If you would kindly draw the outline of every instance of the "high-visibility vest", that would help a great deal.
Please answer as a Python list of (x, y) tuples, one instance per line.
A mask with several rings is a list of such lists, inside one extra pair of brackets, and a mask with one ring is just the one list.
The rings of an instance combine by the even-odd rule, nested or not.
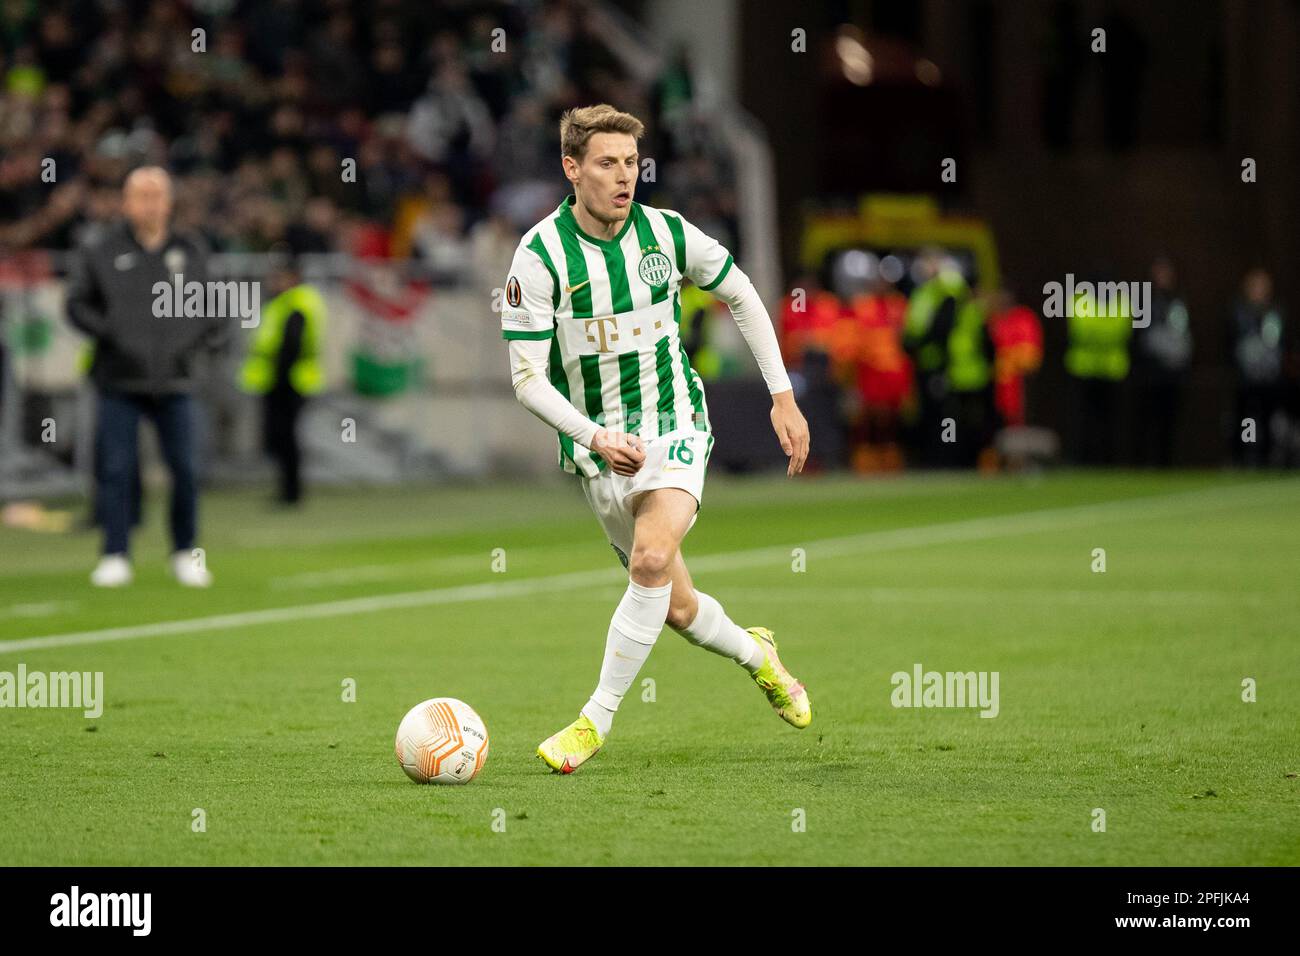
[[(905, 342), (914, 347), (925, 339), (938, 308), (946, 298), (954, 297), (958, 313), (969, 294), (969, 288), (959, 272), (943, 270), (912, 291), (908, 302), (904, 332)], [(918, 347), (917, 354), (917, 368), (923, 372), (936, 371), (944, 366), (947, 356), (946, 342), (928, 341)]]
[(289, 384), (301, 395), (319, 394), (325, 384), (320, 358), (326, 314), (324, 298), (316, 288), (307, 284), (300, 284), (287, 290), (274, 298), (261, 309), (261, 318), (240, 375), (240, 388), (256, 394), (265, 394), (274, 387), (278, 353), (283, 343), (285, 328), (289, 316), (295, 312), (302, 313), (304, 324), (299, 353), (289, 370)]
[(990, 362), (985, 345), (985, 328), (987, 317), (984, 307), (976, 300), (970, 299), (958, 305), (954, 326), (948, 338), (948, 381), (951, 389), (960, 392), (977, 392), (988, 386), (991, 378)]
[(1130, 364), (1128, 343), (1132, 330), (1130, 310), (1127, 298), (1121, 291), (1118, 302), (1112, 302), (1102, 315), (1097, 307), (1095, 296), (1080, 291), (1076, 296), (1068, 323), (1069, 343), (1065, 358), (1066, 370), (1074, 377), (1120, 381), (1127, 377)]

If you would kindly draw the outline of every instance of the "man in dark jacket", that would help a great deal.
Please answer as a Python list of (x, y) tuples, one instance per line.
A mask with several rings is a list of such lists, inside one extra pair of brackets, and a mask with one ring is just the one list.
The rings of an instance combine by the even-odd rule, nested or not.
[(94, 358), (90, 373), (98, 394), (96, 449), (103, 459), (97, 463), (98, 507), (104, 530), (103, 556), (90, 579), (97, 586), (124, 586), (133, 579), (129, 558), (132, 482), (137, 456), (138, 423), (142, 415), (153, 421), (172, 480), (170, 519), (173, 547), (171, 571), (186, 586), (207, 587), (212, 577), (194, 548), (197, 518), (197, 490), (193, 436), (194, 361), (201, 351), (217, 347), (224, 321), (215, 315), (175, 316), (173, 308), (160, 309), (155, 284), (206, 282), (206, 249), (200, 240), (171, 232), (172, 190), (170, 176), (158, 166), (133, 170), (123, 189), (123, 210), (126, 221), (81, 251), (68, 280), (67, 306), (70, 322), (94, 339)]
[(1176, 431), (1192, 354), (1193, 343), (1188, 310), (1178, 289), (1176, 268), (1169, 258), (1160, 255), (1151, 266), (1152, 288), (1149, 326), (1134, 333), (1133, 369), (1140, 391), (1137, 461), (1167, 468), (1173, 465)]
[(1271, 276), (1264, 268), (1253, 268), (1244, 278), (1241, 295), (1233, 305), (1229, 319), (1230, 345), (1237, 372), (1236, 395), (1236, 418), (1232, 425), (1232, 444), (1235, 462), (1252, 467), (1272, 465), (1273, 420), (1280, 406), (1284, 382), (1284, 359), (1287, 347), (1284, 314), (1273, 297)]

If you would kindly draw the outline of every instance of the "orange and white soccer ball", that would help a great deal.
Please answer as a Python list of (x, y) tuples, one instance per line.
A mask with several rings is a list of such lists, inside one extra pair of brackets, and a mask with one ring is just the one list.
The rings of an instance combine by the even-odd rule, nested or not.
[(398, 727), (395, 744), (397, 759), (405, 773), (416, 783), (453, 784), (466, 784), (479, 773), (488, 755), (489, 739), (485, 723), (471, 707), (460, 700), (445, 697), (427, 700), (413, 707), (404, 717)]

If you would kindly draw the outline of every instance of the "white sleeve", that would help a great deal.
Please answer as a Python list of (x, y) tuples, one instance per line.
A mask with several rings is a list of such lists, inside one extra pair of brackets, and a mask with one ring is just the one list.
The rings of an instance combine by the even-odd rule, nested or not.
[(682, 225), (685, 248), (685, 276), (704, 291), (712, 291), (724, 280), (733, 267), (733, 258), (721, 243), (701, 231), (683, 217), (679, 217)]
[(542, 421), (588, 448), (600, 427), (579, 412), (549, 380), (549, 357), (555, 330), (554, 309), (558, 296), (558, 279), (538, 254), (521, 242), (516, 251), (503, 296), (501, 313), (502, 335), (509, 343), (512, 383), (518, 401)]
[(770, 317), (751, 281), (739, 267), (732, 266), (722, 280), (710, 291), (729, 306), (736, 323), (759, 366), (770, 394), (789, 391), (792, 387), (785, 368), (776, 334)]
[(549, 380), (548, 368), (551, 343), (549, 339), (515, 338), (509, 341), (509, 352), (512, 372), (512, 384), (518, 401), (539, 419), (585, 447), (589, 447), (600, 427), (578, 411)]
[(558, 277), (553, 274), (538, 254), (521, 242), (516, 250), (501, 300), (501, 321), (503, 338), (508, 340), (519, 339), (543, 340), (551, 338), (554, 333), (554, 310), (558, 297)]

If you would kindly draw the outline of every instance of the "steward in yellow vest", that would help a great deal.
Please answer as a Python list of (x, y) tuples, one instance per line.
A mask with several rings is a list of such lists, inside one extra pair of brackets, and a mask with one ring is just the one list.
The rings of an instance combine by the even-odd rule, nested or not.
[(917, 395), (919, 401), (922, 463), (929, 466), (964, 467), (974, 466), (996, 431), (991, 382), (992, 344), (987, 331), (987, 310), (955, 265), (932, 249), (922, 253), (920, 266), (930, 276), (914, 290), (908, 302), (903, 344), (914, 357), (917, 371)]
[(297, 273), (287, 269), (272, 278), (281, 292), (263, 307), (248, 355), (240, 372), (240, 386), (245, 391), (263, 396), (265, 450), (276, 460), (279, 476), (279, 500), (285, 504), (297, 504), (302, 498), (301, 451), (297, 434), (297, 424), (307, 397), (320, 393), (324, 385), (321, 355), (326, 323), (326, 305), (319, 290), (301, 281)]
[[(970, 290), (963, 276), (955, 270), (946, 267), (936, 266), (937, 271), (928, 279), (913, 290), (908, 302), (904, 332), (904, 344), (915, 357), (916, 366), (922, 374), (946, 369), (948, 357), (948, 338), (956, 323), (957, 310), (969, 300)], [(951, 311), (944, 307), (948, 299), (954, 300)]]
[[(285, 383), (301, 396), (317, 395), (323, 388), (324, 382), (320, 358), (326, 315), (324, 296), (313, 286), (305, 283), (295, 285), (280, 293), (262, 308), (260, 321), (240, 376), (241, 389), (254, 394), (268, 394), (285, 378)], [(296, 315), (301, 319), (290, 323)]]
[(1068, 319), (1069, 344), (1065, 358), (1067, 372), (1077, 378), (1096, 378), (1119, 382), (1127, 377), (1130, 365), (1128, 343), (1132, 333), (1132, 318), (1127, 296), (1122, 290), (1100, 309), (1094, 295), (1084, 290), (1076, 294), (1072, 314)]
[(973, 297), (960, 305), (956, 312), (956, 320), (947, 342), (949, 387), (956, 392), (969, 393), (982, 391), (990, 388), (992, 343), (987, 332), (987, 308), (984, 302)]
[(1084, 289), (1076, 294), (1068, 321), (1069, 342), (1065, 357), (1066, 370), (1075, 381), (1071, 428), (1074, 434), (1075, 460), (1084, 465), (1112, 465), (1118, 458), (1121, 389), (1130, 367), (1128, 346), (1132, 331), (1131, 305), (1121, 283), (1116, 284), (1120, 291), (1107, 296), (1105, 304), (1100, 305), (1094, 292)]

